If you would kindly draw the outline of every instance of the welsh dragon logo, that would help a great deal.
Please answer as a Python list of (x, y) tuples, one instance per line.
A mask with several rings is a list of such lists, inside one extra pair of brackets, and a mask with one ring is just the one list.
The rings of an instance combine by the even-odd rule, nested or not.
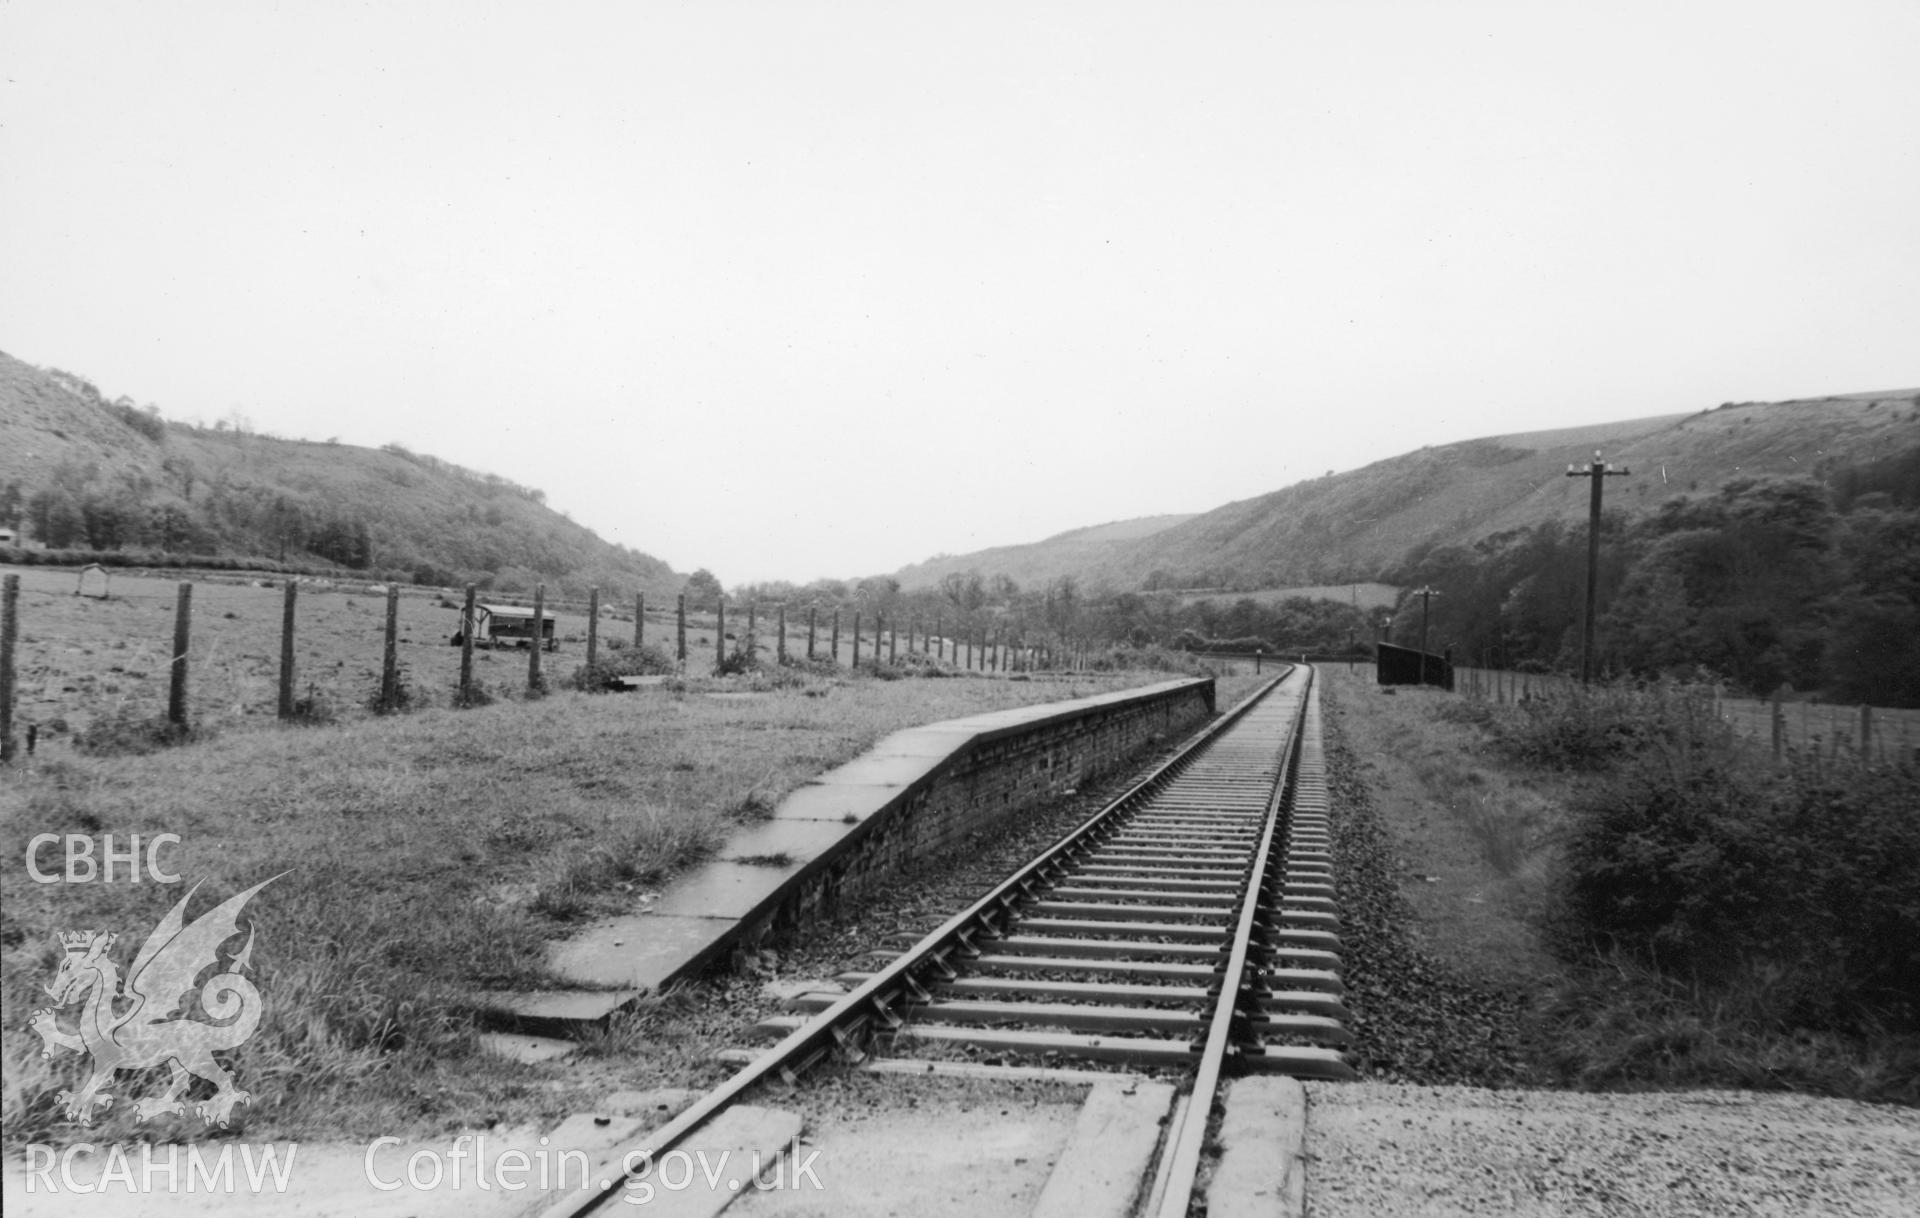
[[(119, 1070), (169, 1065), (172, 1082), (162, 1094), (135, 1102), (137, 1119), (185, 1112), (182, 1097), (197, 1076), (213, 1083), (217, 1092), (194, 1110), (209, 1125), (228, 1126), (234, 1105), (249, 1102), (250, 1094), (235, 1087), (233, 1075), (215, 1061), (214, 1053), (244, 1044), (258, 1028), (263, 1002), (255, 985), (241, 974), (249, 967), (254, 933), (249, 926), (245, 944), (222, 965), (220, 948), (240, 933), (240, 910), (276, 876), (238, 894), (187, 924), (184, 913), (199, 884), (187, 893), (160, 922), (135, 957), (122, 992), (120, 970), (108, 954), (119, 936), (105, 931), (68, 932), (59, 937), (65, 953), (51, 984), (45, 987), (56, 1007), (36, 1010), (28, 1024), (44, 1040), (43, 1059), (67, 1050), (92, 1055), (92, 1074), (78, 1093), (62, 1089), (55, 1098), (70, 1118), (91, 1125), (95, 1109), (107, 1110), (114, 1098), (104, 1091)], [(75, 1032), (60, 1029), (58, 1009), (84, 1000)], [(214, 1022), (195, 1018), (197, 1006)], [(202, 982), (198, 979), (211, 967), (219, 970)]]

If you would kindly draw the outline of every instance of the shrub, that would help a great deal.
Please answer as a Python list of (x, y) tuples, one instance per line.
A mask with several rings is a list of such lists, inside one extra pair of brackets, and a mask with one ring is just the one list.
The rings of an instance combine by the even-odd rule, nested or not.
[(1521, 764), (1559, 770), (1598, 771), (1655, 746), (1732, 748), (1732, 730), (1714, 716), (1709, 687), (1664, 685), (1637, 687), (1619, 683), (1586, 687), (1575, 686), (1551, 696), (1532, 699), (1493, 714), (1490, 720), (1497, 749)]
[(138, 713), (123, 703), (111, 714), (98, 719), (73, 738), (73, 747), (83, 753), (96, 756), (142, 755), (205, 738), (205, 731), (173, 723), (164, 716)]
[(723, 655), (716, 664), (715, 675), (722, 676), (734, 676), (751, 674), (761, 666), (752, 640), (750, 636), (736, 644), (735, 649)]
[(677, 665), (663, 651), (651, 644), (636, 649), (629, 646), (608, 649), (606, 653), (597, 656), (594, 665), (580, 665), (563, 682), (566, 688), (590, 692), (606, 690), (616, 677), (671, 674), (677, 671)]
[(1779, 771), (1756, 766), (1740, 747), (1648, 747), (1614, 774), (1591, 783), (1573, 799), (1557, 922), (1563, 948), (1621, 950), (1670, 974), (1724, 987), (1765, 975), (1773, 1008), (1781, 1020), (1812, 1027), (1858, 1030), (1880, 1023), (1920, 1029), (1920, 823), (1920, 776), (1910, 767), (1838, 770), (1801, 759)]
[(1163, 671), (1193, 676), (1214, 675), (1214, 670), (1202, 661), (1188, 653), (1154, 646), (1140, 647), (1122, 645), (1088, 657), (1088, 667), (1095, 671)]
[(423, 693), (417, 692), (413, 687), (409, 670), (405, 661), (396, 661), (395, 677), (391, 700), (385, 697), (384, 681), (377, 682), (365, 702), (367, 709), (380, 715), (404, 712), (425, 707), (429, 702)]

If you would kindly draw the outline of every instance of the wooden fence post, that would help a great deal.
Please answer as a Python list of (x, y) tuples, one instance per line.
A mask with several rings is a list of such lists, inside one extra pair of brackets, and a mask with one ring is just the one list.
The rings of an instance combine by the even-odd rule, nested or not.
[(725, 661), (725, 615), (724, 594), (716, 599), (716, 670), (723, 666)]
[(476, 585), (470, 583), (465, 586), (465, 599), (461, 630), (461, 643), (462, 649), (459, 682), (459, 698), (463, 706), (470, 704), (472, 695), (472, 669), (474, 642), (473, 636), (476, 619)]
[(757, 636), (756, 619), (757, 607), (756, 603), (749, 601), (747, 613), (747, 625), (742, 648), (747, 656), (749, 664), (753, 663), (757, 657)]
[(935, 660), (944, 661), (944, 648), (945, 644), (943, 626), (943, 618), (937, 613), (934, 628), (934, 636), (937, 641), (935, 645)]
[(168, 707), (168, 720), (174, 726), (184, 728), (187, 723), (187, 676), (191, 610), (191, 582), (180, 582), (178, 589)]
[(532, 631), (528, 672), (528, 691), (536, 694), (541, 691), (541, 662), (540, 658), (545, 636), (544, 617), (544, 583), (536, 585), (533, 610)]
[(636, 593), (635, 602), (633, 647), (637, 651), (644, 646), (644, 613), (645, 605), (644, 592)]
[(888, 634), (888, 661), (890, 665), (895, 662), (897, 658), (897, 626), (896, 629)]
[(815, 657), (816, 622), (817, 606), (809, 606), (807, 621), (807, 660), (812, 661)]
[(677, 659), (683, 670), (687, 659), (686, 598), (684, 593), (678, 596), (676, 614), (677, 636)]
[(399, 591), (398, 584), (388, 586), (385, 620), (381, 684), (378, 704), (381, 714), (395, 709), (398, 699), (397, 644), (397, 620)]
[(777, 606), (777, 619), (776, 626), (778, 638), (777, 649), (777, 662), (784, 666), (788, 659), (787, 648), (786, 625), (786, 605), (784, 601)]
[(295, 632), (297, 584), (292, 578), (287, 578), (284, 589), (282, 633), (277, 713), (279, 718), (288, 719), (294, 716), (294, 702)]
[(840, 611), (836, 608), (833, 614), (831, 630), (831, 656), (833, 664), (838, 665), (838, 651), (840, 636)]
[(14, 755), (13, 714), (15, 687), (15, 664), (14, 651), (18, 630), (18, 605), (19, 575), (7, 574), (0, 581), (0, 765), (10, 761)]
[(857, 669), (860, 661), (861, 636), (860, 629), (860, 614), (857, 610), (853, 615), (852, 626), (852, 658), (851, 667)]
[(587, 666), (590, 672), (597, 662), (597, 644), (600, 596), (598, 587), (590, 589), (589, 606), (589, 619), (587, 645)]

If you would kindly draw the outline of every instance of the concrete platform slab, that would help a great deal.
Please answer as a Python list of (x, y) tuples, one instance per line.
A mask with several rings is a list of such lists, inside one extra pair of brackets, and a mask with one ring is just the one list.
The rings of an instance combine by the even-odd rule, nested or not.
[(1209, 1218), (1244, 1218), (1303, 1215), (1305, 1208), (1306, 1091), (1299, 1079), (1264, 1075), (1237, 1079), (1229, 1090), (1217, 1139), (1224, 1148), (1210, 1181), (1207, 1197)]
[(639, 996), (636, 990), (576, 991), (504, 992), (476, 995), (474, 1004), (483, 1009), (499, 1012), (523, 1024), (534, 1026), (594, 1022), (604, 1019)]
[(711, 949), (716, 938), (733, 927), (736, 919), (670, 915), (656, 912), (624, 916), (595, 923), (573, 938), (555, 943), (548, 959), (556, 974), (582, 984), (623, 986), (638, 992), (651, 992)]
[(889, 805), (904, 789), (899, 785), (817, 781), (804, 784), (793, 791), (776, 807), (771, 819), (778, 821), (825, 821), (849, 826), (866, 821)]
[(721, 918), (738, 920), (752, 913), (771, 897), (799, 868), (799, 864), (784, 866), (759, 866), (715, 860), (701, 864), (682, 875), (656, 902), (653, 909), (655, 915), (710, 919)]
[(768, 860), (784, 857), (790, 861), (789, 871), (813, 859), (829, 853), (846, 837), (851, 826), (839, 821), (770, 819), (766, 822), (737, 831), (731, 836), (720, 854), (721, 861), (749, 862), (755, 865), (771, 865)]
[(953, 721), (902, 730), (880, 739), (866, 755), (929, 756), (945, 758), (972, 741), (978, 733), (974, 728), (959, 725), (966, 721)]
[(1080, 1111), (1072, 1134), (1031, 1211), (1035, 1218), (1127, 1218), (1142, 1188), (1146, 1171), (1153, 1165), (1163, 1125), (1172, 1104), (1174, 1090), (1171, 1084), (1153, 1082), (1127, 1085), (1106, 1084), (1093, 1087)]
[(479, 1038), (479, 1047), (483, 1053), (510, 1060), (529, 1064), (559, 1059), (571, 1055), (579, 1046), (575, 1041), (517, 1033), (484, 1033)]
[(821, 776), (821, 782), (844, 785), (850, 784), (904, 788), (926, 779), (944, 763), (945, 757), (899, 753), (887, 755), (868, 753)]

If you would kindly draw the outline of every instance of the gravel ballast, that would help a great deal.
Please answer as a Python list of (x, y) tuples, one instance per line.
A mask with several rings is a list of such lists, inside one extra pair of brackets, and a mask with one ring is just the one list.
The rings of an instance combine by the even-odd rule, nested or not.
[(1713, 1091), (1601, 1095), (1362, 1083), (1308, 1085), (1308, 1211), (1317, 1217), (1411, 1215), (1913, 1215), (1920, 1204), (1920, 1111), (1805, 1096)]

